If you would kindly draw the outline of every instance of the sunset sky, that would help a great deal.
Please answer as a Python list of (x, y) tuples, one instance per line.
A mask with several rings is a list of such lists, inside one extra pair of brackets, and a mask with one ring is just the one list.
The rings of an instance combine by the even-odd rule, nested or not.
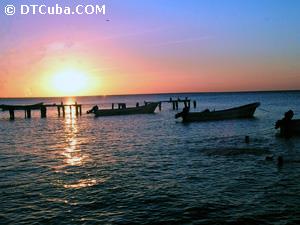
[[(21, 97), (126, 94), (149, 93), (225, 91), (274, 90), (300, 89), (300, 1), (294, 0), (184, 0), (140, 0), (72, 1), (54, 0), (48, 1), (34, 0), (5, 0), (0, 2), (0, 97)], [(7, 16), (4, 12), (5, 5), (14, 4), (17, 9), (20, 4), (40, 4), (45, 3), (49, 6), (58, 3), (63, 6), (81, 4), (106, 4), (106, 15), (19, 15)]]

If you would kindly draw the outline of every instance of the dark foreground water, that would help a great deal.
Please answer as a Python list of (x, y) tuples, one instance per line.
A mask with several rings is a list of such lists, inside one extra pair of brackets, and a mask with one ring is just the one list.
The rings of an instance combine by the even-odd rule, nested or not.
[[(48, 112), (48, 119), (40, 119), (38, 112), (34, 113), (32, 119), (24, 119), (24, 112), (17, 113), (15, 122), (9, 121), (7, 112), (0, 112), (0, 224), (262, 224), (300, 224), (300, 138), (293, 138), (287, 141), (275, 137), (274, 123), (290, 108), (295, 111), (295, 117), (300, 119), (300, 92), (279, 92), (271, 93), (196, 94), (188, 96), (198, 101), (197, 110), (209, 109), (219, 109), (259, 101), (263, 104), (255, 113), (256, 119), (183, 124), (173, 118), (175, 113), (167, 104), (163, 105), (163, 110), (153, 115), (144, 115), (96, 118), (88, 114), (76, 119), (68, 114), (66, 118), (58, 118), (55, 110)], [(151, 100), (168, 100), (169, 95), (97, 97), (77, 99), (79, 103), (90, 104), (85, 106), (84, 111), (97, 102), (106, 107), (111, 102), (127, 102), (133, 105), (138, 101)], [(23, 104), (41, 101), (55, 103), (62, 99), (1, 99), (0, 103)], [(273, 154), (275, 158), (279, 155), (283, 155), (285, 161), (282, 167), (278, 167), (275, 161), (266, 161), (265, 156)], [(244, 144), (244, 135), (250, 135), (250, 144)]]

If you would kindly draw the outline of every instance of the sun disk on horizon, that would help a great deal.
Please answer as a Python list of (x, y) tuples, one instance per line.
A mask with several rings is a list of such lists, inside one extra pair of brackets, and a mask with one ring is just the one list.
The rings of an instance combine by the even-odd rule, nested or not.
[(88, 84), (88, 77), (84, 72), (73, 70), (67, 70), (56, 73), (53, 77), (52, 83), (53, 87), (58, 94), (66, 96), (75, 95), (79, 95), (87, 88)]

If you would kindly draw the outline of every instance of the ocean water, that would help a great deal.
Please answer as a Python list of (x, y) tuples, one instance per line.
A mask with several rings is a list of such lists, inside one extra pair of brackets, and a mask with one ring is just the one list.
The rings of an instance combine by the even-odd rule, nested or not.
[[(24, 119), (24, 112), (17, 112), (15, 121), (9, 121), (8, 112), (0, 112), (0, 224), (261, 224), (300, 224), (300, 137), (295, 137), (289, 140), (279, 139), (275, 134), (274, 123), (289, 109), (294, 109), (295, 117), (300, 119), (300, 92), (255, 92), (251, 93), (214, 93), (87, 97), (67, 99), (56, 98), (38, 99), (0, 99), (0, 104), (28, 104), (40, 102), (53, 103), (78, 101), (83, 104), (83, 113), (97, 103), (101, 108), (110, 107), (112, 102), (126, 102), (131, 106), (138, 102), (167, 100), (171, 97), (189, 97), (197, 102), (196, 112), (205, 109), (222, 109), (258, 101), (262, 104), (257, 110), (253, 119), (183, 124), (173, 118), (176, 113), (166, 102), (161, 110), (152, 115), (141, 115), (95, 118), (91, 115), (84, 114), (78, 118), (67, 112), (66, 118), (58, 117), (55, 109), (49, 110), (47, 119), (41, 119), (38, 111), (34, 112), (31, 119)], [(285, 163), (277, 167), (276, 158), (279, 154), (283, 156)], [(250, 138), (250, 143), (246, 144), (243, 140), (247, 134)], [(267, 161), (264, 157), (274, 155), (274, 160)]]

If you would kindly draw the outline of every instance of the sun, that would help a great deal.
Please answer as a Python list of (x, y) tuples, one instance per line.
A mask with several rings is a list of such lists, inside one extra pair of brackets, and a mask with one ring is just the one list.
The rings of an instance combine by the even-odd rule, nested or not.
[(56, 93), (60, 95), (67, 96), (74, 96), (79, 95), (84, 91), (86, 90), (88, 82), (88, 75), (83, 72), (72, 69), (67, 70), (61, 71), (55, 74), (54, 75), (52, 81), (52, 85), (55, 90)]

